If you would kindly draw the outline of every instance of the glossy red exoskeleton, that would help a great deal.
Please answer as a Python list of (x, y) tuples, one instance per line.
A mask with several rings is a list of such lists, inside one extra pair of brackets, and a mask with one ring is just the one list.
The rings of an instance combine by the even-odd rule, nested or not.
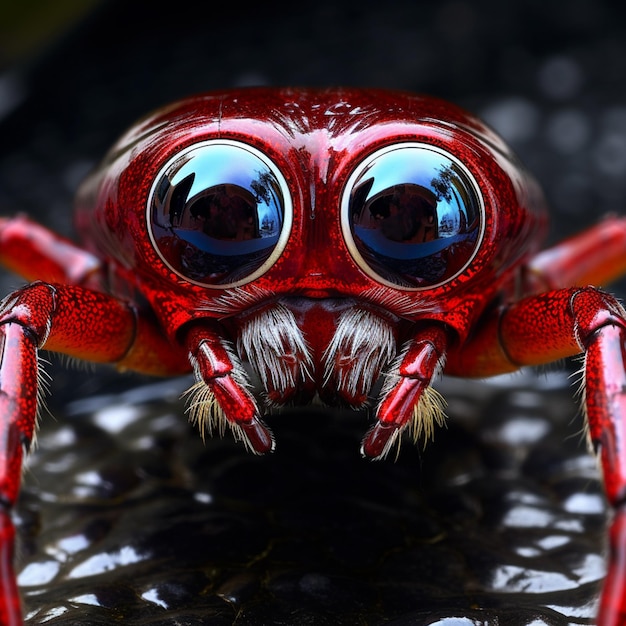
[(547, 220), (541, 191), (501, 140), (473, 116), (443, 101), (402, 93), (373, 90), (246, 89), (196, 96), (173, 104), (142, 120), (123, 136), (79, 191), (75, 218), (80, 247), (21, 216), (0, 220), (0, 261), (32, 282), (4, 299), (0, 313), (2, 358), (0, 364), (0, 613), (3, 624), (20, 624), (19, 596), (11, 571), (14, 535), (10, 512), (18, 493), (23, 453), (32, 439), (38, 403), (38, 351), (42, 349), (156, 375), (171, 376), (193, 371), (197, 380), (190, 394), (190, 413), (204, 432), (230, 430), (254, 453), (270, 452), (275, 442), (262, 417), (273, 407), (319, 399), (326, 404), (373, 408), (375, 419), (361, 446), (365, 457), (384, 458), (407, 428), (415, 438), (428, 438), (443, 415), (441, 398), (429, 386), (438, 373), (480, 378), (585, 352), (585, 408), (591, 441), (601, 457), (608, 499), (613, 506), (608, 572), (600, 605), (600, 625), (626, 624), (626, 315), (617, 300), (589, 284), (603, 284), (626, 271), (626, 219), (611, 218), (551, 249), (540, 251)]

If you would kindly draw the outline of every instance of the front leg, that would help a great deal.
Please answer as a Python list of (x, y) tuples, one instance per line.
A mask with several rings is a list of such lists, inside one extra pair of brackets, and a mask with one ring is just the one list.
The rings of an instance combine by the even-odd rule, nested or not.
[(8, 323), (0, 326), (1, 357), (0, 366), (0, 623), (9, 626), (21, 625), (20, 600), (13, 569), (15, 531), (10, 514), (18, 495), (23, 455), (30, 445), (32, 439), (37, 409), (37, 348), (32, 336), (18, 323)]
[(23, 456), (30, 446), (36, 422), (38, 398), (40, 393), (38, 355), (40, 347), (73, 357), (98, 362), (107, 362), (149, 373), (179, 374), (190, 369), (186, 353), (168, 344), (150, 317), (142, 317), (124, 303), (106, 294), (81, 287), (34, 283), (9, 296), (0, 306), (0, 624), (21, 625), (18, 593), (13, 572), (14, 530), (10, 515), (19, 491)]
[[(38, 392), (38, 350), (50, 339), (71, 344), (77, 344), (85, 331), (88, 319), (77, 317), (75, 328), (69, 333), (70, 321), (59, 298), (60, 291), (51, 285), (39, 283), (18, 291), (4, 301), (0, 315), (0, 527), (0, 619), (2, 624), (16, 625), (21, 624), (19, 596), (13, 571), (14, 531), (10, 514), (18, 496), (23, 456), (30, 446), (36, 422)], [(104, 317), (100, 317), (98, 328), (109, 327), (109, 334), (117, 334), (116, 345), (111, 341), (108, 358), (122, 357), (129, 344), (133, 328), (122, 307), (109, 306), (107, 312), (113, 314), (112, 326), (107, 324)], [(97, 338), (85, 335), (87, 346)]]
[(581, 292), (573, 299), (572, 306), (580, 321), (578, 331), (580, 342), (586, 347), (585, 366), (585, 403), (591, 441), (601, 456), (607, 498), (615, 510), (611, 525), (609, 537), (609, 564), (602, 594), (598, 623), (602, 626), (626, 624), (626, 324), (623, 310), (613, 302), (604, 310), (597, 305), (598, 294), (591, 292)]
[(601, 597), (598, 622), (599, 626), (623, 626), (626, 622), (626, 312), (614, 298), (594, 288), (589, 287), (557, 290), (534, 296), (495, 311), (485, 320), (481, 330), (457, 352), (450, 355), (447, 372), (467, 376), (485, 376), (514, 370), (522, 366), (538, 365), (581, 353), (585, 354), (584, 379), (584, 406), (592, 445), (600, 455), (607, 498), (614, 511), (610, 532), (610, 547), (607, 573)]

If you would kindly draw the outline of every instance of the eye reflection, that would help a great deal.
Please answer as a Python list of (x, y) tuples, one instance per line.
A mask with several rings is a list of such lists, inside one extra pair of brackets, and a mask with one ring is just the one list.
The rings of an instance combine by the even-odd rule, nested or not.
[(156, 250), (167, 265), (185, 279), (207, 286), (231, 286), (249, 282), (267, 270), (280, 254), (288, 236), (291, 223), (291, 203), (285, 180), (274, 164), (261, 153), (246, 145), (234, 141), (216, 140), (191, 147), (167, 164), (155, 182), (148, 207), (148, 220), (151, 238)]
[(377, 280), (405, 288), (429, 288), (450, 280), (461, 272), (472, 259), (478, 247), (482, 228), (482, 204), (477, 185), (467, 170), (453, 157), (433, 147), (419, 144), (399, 144), (382, 150), (368, 158), (355, 172), (349, 180), (342, 202), (342, 224), (345, 238), (354, 258), (365, 271)]
[(415, 184), (404, 184), (392, 186), (367, 204), (367, 208), (358, 219), (357, 228), (377, 228), (384, 237), (391, 241), (420, 243), (433, 240), (438, 238), (437, 208), (437, 197), (426, 188)]

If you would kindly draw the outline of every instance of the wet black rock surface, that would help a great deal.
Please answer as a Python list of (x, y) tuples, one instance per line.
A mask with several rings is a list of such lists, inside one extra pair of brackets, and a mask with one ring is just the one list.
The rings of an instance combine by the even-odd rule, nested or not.
[[(42, 415), (37, 449), (30, 459), (15, 517), (19, 532), (18, 560), (27, 624), (240, 625), (538, 625), (593, 624), (599, 585), (604, 574), (606, 508), (594, 459), (586, 452), (582, 423), (567, 374), (528, 374), (487, 383), (443, 380), (440, 388), (448, 400), (448, 424), (424, 452), (405, 443), (397, 462), (371, 463), (358, 457), (360, 438), (370, 424), (366, 415), (314, 409), (293, 410), (269, 419), (279, 444), (273, 456), (253, 458), (228, 439), (203, 442), (186, 420), (179, 396), (190, 382), (121, 378), (104, 368), (88, 371), (64, 368), (53, 358), (50, 414)], [(61, 233), (71, 234), (71, 200), (77, 184), (124, 128), (149, 109), (194, 92), (248, 84), (380, 86), (432, 93), (470, 108), (500, 131), (542, 183), (553, 209), (552, 242), (626, 207), (626, 21), (622, 4), (587, 0), (544, 2), (323, 2), (275, 7), (262, 3), (247, 8), (231, 3), (164, 7), (138, 0), (102, 3), (92, 16), (50, 48), (3, 72), (0, 82), (0, 215), (24, 211)], [(20, 278), (2, 276), (3, 294), (21, 284)], [(619, 296), (626, 292), (623, 281), (614, 287)]]
[(67, 403), (64, 416), (42, 428), (38, 452), (32, 458), (17, 516), (21, 534), (20, 580), (30, 624), (318, 624), (587, 624), (593, 618), (598, 584), (604, 573), (604, 501), (594, 461), (581, 443), (580, 422), (564, 424), (575, 409), (561, 378), (550, 378), (555, 388), (534, 389), (534, 378), (507, 379), (505, 387), (478, 383), (471, 392), (463, 385), (443, 385), (454, 417), (427, 450), (419, 453), (406, 444), (397, 462), (370, 463), (358, 457), (359, 437), (367, 423), (363, 415), (311, 409), (287, 412), (271, 420), (279, 446), (270, 457), (253, 457), (228, 440), (202, 441), (180, 414), (185, 407), (176, 399), (180, 385), (143, 385), (129, 391)]

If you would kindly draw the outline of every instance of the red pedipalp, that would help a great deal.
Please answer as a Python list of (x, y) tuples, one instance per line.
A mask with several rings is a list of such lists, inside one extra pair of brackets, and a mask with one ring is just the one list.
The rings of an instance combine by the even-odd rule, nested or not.
[[(436, 373), (441, 370), (445, 357), (448, 335), (443, 327), (437, 326), (421, 330), (405, 349), (396, 367), (392, 367), (387, 373), (388, 380), (382, 391), (382, 397), (377, 410), (377, 421), (366, 435), (362, 443), (362, 453), (368, 458), (384, 458), (403, 431), (413, 420), (435, 420), (435, 417), (419, 411), (419, 403), (422, 396), (429, 387)], [(428, 425), (418, 429), (427, 433), (433, 429)]]

